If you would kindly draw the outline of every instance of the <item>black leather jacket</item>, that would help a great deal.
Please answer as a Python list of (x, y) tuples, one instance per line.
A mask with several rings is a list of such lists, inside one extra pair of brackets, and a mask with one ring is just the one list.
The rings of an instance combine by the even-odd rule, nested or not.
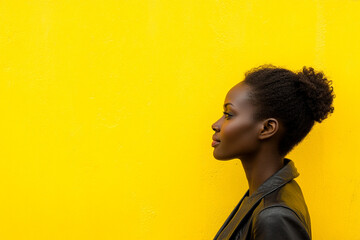
[(283, 167), (268, 179), (249, 197), (249, 189), (245, 194), (226, 220), (216, 235), (214, 240), (290, 240), (311, 240), (311, 229), (310, 218), (307, 207), (301, 189), (294, 179), (299, 175), (293, 161), (285, 157)]

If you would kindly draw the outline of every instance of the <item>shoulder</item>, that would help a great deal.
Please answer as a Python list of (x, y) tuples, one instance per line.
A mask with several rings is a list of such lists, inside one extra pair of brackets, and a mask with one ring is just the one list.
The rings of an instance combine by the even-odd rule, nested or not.
[(271, 207), (278, 207), (274, 209), (279, 210), (279, 214), (291, 213), (299, 218), (306, 226), (310, 232), (310, 216), (305, 199), (304, 198), (301, 189), (295, 180), (291, 181), (275, 191), (266, 195), (257, 210), (257, 214), (262, 210), (267, 209), (265, 213), (272, 212)]
[(306, 227), (297, 215), (293, 210), (287, 207), (283, 206), (272, 206), (263, 209), (254, 216), (253, 223), (253, 231), (254, 239), (264, 240), (267, 239), (300, 239), (310, 239), (309, 233), (307, 232)]
[(265, 224), (278, 224), (282, 223), (280, 221), (292, 219), (298, 221), (302, 222), (301, 221), (297, 214), (291, 209), (285, 206), (281, 206), (280, 205), (276, 206), (271, 206), (263, 209), (258, 213), (256, 217), (257, 223)]

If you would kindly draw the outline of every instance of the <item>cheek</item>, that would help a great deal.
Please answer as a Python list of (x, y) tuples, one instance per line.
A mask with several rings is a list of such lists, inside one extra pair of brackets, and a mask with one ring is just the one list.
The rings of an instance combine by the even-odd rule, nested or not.
[(237, 144), (235, 145), (243, 144), (251, 142), (254, 137), (256, 137), (254, 123), (249, 120), (236, 120), (238, 121), (229, 122), (223, 129), (223, 141), (230, 144)]

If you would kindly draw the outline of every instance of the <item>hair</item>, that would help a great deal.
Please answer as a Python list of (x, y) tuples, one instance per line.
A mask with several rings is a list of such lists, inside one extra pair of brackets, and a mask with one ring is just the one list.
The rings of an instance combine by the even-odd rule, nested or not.
[(327, 79), (322, 72), (317, 72), (311, 67), (303, 67), (302, 71), (294, 72), (284, 68), (276, 67), (272, 65), (263, 65), (252, 69), (245, 73), (244, 83), (250, 86), (251, 89), (249, 94), (250, 100), (256, 107), (256, 112), (253, 120), (258, 121), (270, 118), (276, 118), (285, 128), (284, 134), (280, 140), (278, 148), (279, 154), (284, 155), (288, 154), (293, 148), (301, 142), (310, 131), (314, 125), (315, 121), (320, 123), (327, 118), (329, 113), (333, 113), (334, 109), (332, 105), (335, 95), (333, 92), (332, 81)]

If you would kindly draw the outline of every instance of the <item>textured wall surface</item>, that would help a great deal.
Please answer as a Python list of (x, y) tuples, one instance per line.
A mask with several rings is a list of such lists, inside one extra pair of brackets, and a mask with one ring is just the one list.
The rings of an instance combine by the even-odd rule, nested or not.
[(222, 106), (228, 89), (243, 79), (245, 71), (260, 64), (269, 63), (297, 70), (306, 65), (322, 71), (332, 80), (336, 96), (334, 114), (320, 124), (316, 125), (304, 141), (287, 156), (295, 162), (300, 174), (297, 180), (302, 188), (311, 215), (313, 238), (318, 240), (341, 239), (359, 239), (360, 211), (359, 114), (360, 20), (360, 0), (257, 1), (182, 0), (170, 1), (151, 0), (57, 1), (12, 1), (0, 0), (0, 107), (1, 111), (0, 206), (0, 238), (5, 240), (110, 239), (212, 239), (226, 218), (248, 188), (240, 160), (218, 161), (212, 155), (211, 139), (213, 132), (210, 125), (222, 116)]

